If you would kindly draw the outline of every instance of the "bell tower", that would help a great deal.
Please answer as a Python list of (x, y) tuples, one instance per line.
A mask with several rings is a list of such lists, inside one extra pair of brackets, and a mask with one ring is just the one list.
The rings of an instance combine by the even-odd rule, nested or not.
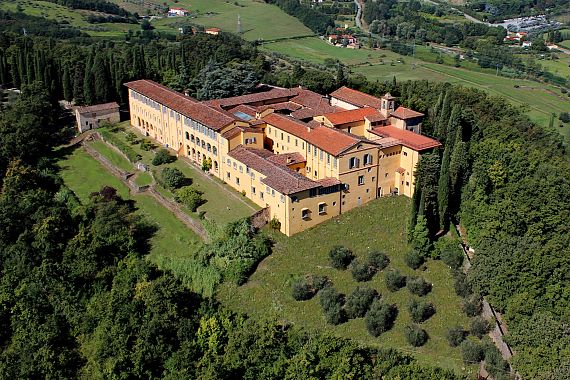
[(386, 93), (381, 99), (381, 107), (380, 111), (383, 116), (387, 118), (395, 109), (395, 99), (397, 99), (390, 94), (391, 93)]

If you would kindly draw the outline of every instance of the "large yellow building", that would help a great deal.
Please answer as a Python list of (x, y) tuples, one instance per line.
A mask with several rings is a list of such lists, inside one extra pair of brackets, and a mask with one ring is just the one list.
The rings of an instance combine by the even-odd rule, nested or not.
[(270, 216), (280, 222), (281, 232), (290, 236), (381, 196), (393, 194), (413, 195), (415, 167), (422, 153), (439, 146), (439, 142), (421, 134), (422, 114), (403, 107), (395, 108), (395, 98), (388, 94), (380, 99), (343, 86), (326, 97), (302, 88), (287, 89), (270, 87), (253, 94), (201, 102), (148, 80), (128, 82), (131, 124), (147, 136), (189, 158), (200, 166), (205, 159), (212, 162), (211, 172), (260, 206), (269, 208)]

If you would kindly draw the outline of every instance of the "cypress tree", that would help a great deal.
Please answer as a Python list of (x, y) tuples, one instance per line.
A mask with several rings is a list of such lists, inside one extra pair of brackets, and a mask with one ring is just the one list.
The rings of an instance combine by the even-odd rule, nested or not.
[(442, 104), (441, 113), (439, 116), (436, 131), (436, 137), (443, 141), (445, 140), (445, 133), (449, 122), (451, 110), (450, 99), (450, 91), (447, 91)]
[(408, 231), (408, 240), (411, 241), (413, 231), (417, 222), (417, 219), (420, 205), (421, 197), (421, 187), (419, 186), (419, 182), (416, 178), (414, 189), (414, 192), (412, 198), (412, 208), (409, 226)]
[(438, 184), (440, 168), (439, 156), (436, 152), (432, 153), (424, 154), (418, 164), (416, 172), (416, 181), (420, 181), (420, 185), (422, 192), (421, 196), (422, 196), (424, 205), (420, 207), (418, 214), (424, 213), (427, 220), (428, 226), (431, 233), (435, 235), (439, 230), (438, 203)]
[(90, 54), (87, 61), (84, 71), (83, 88), (83, 97), (84, 103), (89, 105), (93, 104), (95, 100), (95, 96), (94, 83), (92, 72), (92, 62), (93, 62), (91, 54)]
[(65, 65), (64, 67), (62, 81), (63, 92), (63, 96), (65, 100), (70, 101), (73, 99), (73, 87), (72, 87), (70, 71), (68, 65)]
[(73, 99), (75, 104), (84, 104), (84, 90), (83, 86), (84, 74), (84, 68), (82, 63), (80, 61), (75, 67), (73, 79)]
[(440, 113), (443, 102), (444, 94), (443, 92), (440, 92), (437, 100), (432, 110), (431, 117), (432, 121), (434, 121), (434, 122), (438, 120), (439, 113)]
[(456, 132), (461, 122), (461, 108), (458, 104), (453, 107), (450, 116), (445, 135), (445, 141), (447, 142), (446, 146), (450, 145), (450, 152), (453, 147), (456, 137)]
[(105, 57), (103, 53), (97, 53), (94, 59), (93, 66), (91, 71), (92, 75), (92, 79), (94, 87), (94, 102), (100, 103), (107, 102), (110, 98), (110, 93), (109, 89), (110, 85), (110, 79), (106, 64)]
[(336, 76), (337, 86), (342, 86), (346, 84), (346, 77), (343, 66), (342, 66), (340, 62), (338, 62), (337, 65), (337, 74)]
[(440, 172), (438, 183), (438, 206), (440, 229), (447, 230), (449, 226), (449, 208), (450, 186), (449, 168), (450, 158), (450, 144), (448, 143), (444, 151)]

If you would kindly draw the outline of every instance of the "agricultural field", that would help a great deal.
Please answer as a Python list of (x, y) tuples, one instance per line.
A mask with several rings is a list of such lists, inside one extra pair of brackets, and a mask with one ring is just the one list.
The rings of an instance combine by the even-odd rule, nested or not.
[[(464, 366), (459, 349), (451, 348), (445, 338), (446, 331), (454, 325), (468, 326), (469, 320), (461, 311), (460, 298), (454, 293), (451, 272), (441, 261), (429, 261), (425, 270), (412, 271), (404, 262), (403, 257), (409, 248), (406, 242), (406, 224), (410, 200), (404, 197), (391, 197), (373, 201), (364, 206), (289, 238), (274, 232), (269, 232), (275, 243), (273, 254), (260, 263), (256, 271), (245, 285), (239, 287), (229, 284), (223, 284), (218, 293), (218, 299), (230, 308), (253, 315), (270, 316), (310, 329), (324, 330), (342, 337), (353, 338), (365, 344), (396, 348), (414, 355), (421, 363), (441, 366), (464, 374), (473, 373), (474, 368)], [(338, 291), (348, 295), (359, 284), (353, 279), (349, 270), (342, 271), (331, 268), (327, 253), (335, 245), (342, 245), (351, 249), (358, 258), (365, 259), (370, 250), (379, 250), (387, 254), (391, 261), (388, 268), (376, 274), (372, 280), (364, 284), (376, 289), (387, 302), (396, 304), (399, 311), (395, 325), (391, 330), (375, 338), (368, 334), (362, 318), (354, 319), (337, 326), (327, 324), (317, 296), (308, 301), (294, 301), (291, 292), (291, 285), (296, 278), (309, 274), (327, 276)], [(404, 328), (410, 321), (407, 305), (411, 298), (409, 291), (405, 288), (393, 293), (387, 290), (384, 280), (384, 273), (391, 268), (397, 269), (406, 275), (422, 276), (433, 285), (433, 290), (425, 298), (434, 304), (437, 311), (435, 315), (421, 325), (431, 337), (425, 346), (415, 349), (405, 342)]]
[(75, 27), (95, 37), (110, 38), (123, 38), (128, 29), (134, 31), (140, 30), (140, 26), (136, 24), (116, 23), (109, 23), (91, 24), (87, 22), (85, 17), (91, 13), (90, 11), (80, 10), (75, 10), (46, 1), (30, 0), (0, 0), (0, 9), (7, 10), (15, 12), (19, 9), (28, 15), (50, 19), (60, 22), (66, 22)]
[[(217, 27), (227, 32), (237, 32), (237, 16), (241, 16), (242, 36), (247, 40), (268, 40), (310, 35), (315, 34), (298, 20), (282, 11), (276, 6), (267, 4), (261, 1), (250, 0), (228, 1), (196, 0), (181, 0), (177, 2), (171, 1), (163, 2), (170, 6), (184, 8), (191, 12), (191, 17), (177, 17), (157, 19), (152, 22), (157, 31), (173, 31), (175, 25), (181, 22), (187, 21), (207, 27)], [(155, 0), (150, 1), (155, 3), (164, 4)]]

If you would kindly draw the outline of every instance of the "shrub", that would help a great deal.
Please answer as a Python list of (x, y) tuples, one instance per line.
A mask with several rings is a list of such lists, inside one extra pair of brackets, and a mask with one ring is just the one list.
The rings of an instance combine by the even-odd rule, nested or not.
[(463, 263), (464, 259), (464, 254), (458, 241), (453, 239), (441, 239), (437, 246), (440, 253), (440, 257), (443, 262), (450, 267), (455, 270), (460, 269)]
[(412, 250), (405, 255), (404, 259), (406, 264), (411, 268), (415, 270), (419, 268), (424, 262), (424, 257), (416, 250)]
[(351, 272), (354, 279), (358, 282), (363, 282), (371, 280), (375, 273), (376, 272), (373, 267), (370, 266), (369, 263), (362, 263), (355, 259), (351, 265)]
[(457, 295), (463, 298), (465, 298), (472, 294), (473, 292), (471, 287), (467, 281), (466, 275), (463, 272), (459, 271), (455, 271), (454, 274), (454, 288)]
[(364, 317), (366, 313), (369, 309), (372, 303), (375, 299), (379, 297), (378, 292), (370, 287), (364, 286), (359, 286), (348, 296), (346, 301), (345, 308), (347, 316), (352, 319), (357, 318)]
[(389, 265), (390, 261), (386, 254), (383, 253), (378, 251), (373, 251), (369, 253), (368, 258), (368, 263), (375, 268), (376, 271), (380, 271), (384, 269)]
[(347, 248), (342, 246), (335, 246), (329, 251), (329, 256), (331, 261), (331, 265), (336, 269), (345, 270), (350, 264), (354, 260), (354, 256), (351, 251)]
[(461, 344), (462, 357), (465, 363), (470, 364), (480, 363), (479, 362), (484, 359), (484, 351), (482, 345), (476, 342), (469, 340), (464, 340)]
[[(202, 160), (202, 170), (206, 172), (210, 170), (211, 170), (212, 166), (212, 162), (210, 158), (209, 158)], [(244, 193), (243, 195), (245, 195)]]
[(125, 137), (126, 141), (132, 144), (134, 144), (138, 143), (137, 136), (134, 132), (128, 132)]
[(342, 306), (344, 299), (343, 295), (338, 292), (332, 287), (325, 287), (320, 293), (320, 303), (322, 307), (325, 312), (336, 305)]
[(337, 325), (346, 322), (347, 318), (346, 317), (345, 311), (342, 309), (342, 305), (338, 304), (332, 304), (329, 309), (328, 309), (324, 311), (325, 317), (326, 322), (333, 325)]
[(185, 185), (190, 185), (191, 181), (185, 177), (183, 173), (179, 169), (166, 167), (161, 172), (160, 177), (160, 181), (162, 186), (171, 190), (177, 189)]
[(164, 164), (170, 163), (176, 160), (176, 157), (170, 155), (167, 149), (162, 148), (156, 153), (154, 159), (153, 157), (152, 163), (154, 166), (158, 166)]
[(375, 337), (391, 329), (397, 316), (397, 310), (396, 306), (387, 304), (378, 299), (373, 301), (369, 311), (365, 314), (365, 322), (368, 333)]
[(292, 294), (293, 298), (297, 301), (301, 301), (308, 300), (314, 297), (315, 292), (311, 285), (306, 282), (305, 279), (299, 279), (293, 283), (292, 288)]
[(480, 315), (482, 311), (482, 303), (480, 298), (478, 295), (472, 294), (462, 301), (462, 308), (465, 314), (470, 317), (474, 317)]
[(197, 208), (206, 201), (202, 198), (203, 192), (197, 190), (191, 186), (185, 186), (177, 190), (175, 198), (176, 201), (183, 204), (187, 207), (193, 212), (195, 212)]
[(418, 347), (422, 346), (426, 343), (428, 339), (428, 335), (426, 331), (420, 327), (416, 325), (410, 325), (405, 327), (404, 332), (407, 342), (414, 347)]
[[(563, 123), (570, 123), (570, 113), (566, 112), (561, 112), (559, 116), (559, 120)], [(568, 93), (570, 97), (570, 92), (568, 92)]]
[(275, 217), (273, 217), (269, 222), (269, 227), (275, 230), (280, 230), (281, 226), (281, 224), (279, 220)]
[(451, 347), (456, 347), (460, 345), (465, 339), (467, 335), (467, 332), (462, 328), (464, 327), (456, 326), (448, 330), (446, 334), (446, 338), (448, 342)]
[(432, 285), (420, 277), (413, 277), (415, 278), (411, 278), (406, 281), (406, 285), (409, 291), (413, 294), (420, 296), (424, 296), (430, 292), (432, 288)]
[(470, 328), (470, 333), (475, 336), (476, 336), (480, 339), (485, 335), (491, 330), (491, 324), (487, 319), (480, 317), (476, 317), (471, 321)]
[(304, 300), (308, 300), (314, 297), (317, 292), (330, 284), (330, 282), (327, 277), (318, 276), (314, 275), (306, 275), (293, 283), (292, 288), (292, 295), (295, 300), (300, 301)]
[(405, 276), (401, 275), (397, 270), (391, 270), (385, 273), (385, 282), (387, 287), (390, 291), (394, 292), (405, 286), (406, 282), (406, 280)]
[(151, 151), (155, 146), (150, 140), (144, 139), (140, 142), (140, 148), (145, 151)]
[(409, 304), (409, 308), (410, 316), (413, 322), (417, 323), (421, 323), (425, 321), (435, 314), (436, 310), (433, 304), (423, 301), (412, 299)]
[[(500, 376), (504, 374), (510, 372), (509, 363), (503, 359), (502, 355), (494, 345), (489, 344), (484, 347), (484, 353), (485, 367), (488, 373), (494, 378), (498, 380)], [(510, 377), (504, 377), (508, 379)]]

